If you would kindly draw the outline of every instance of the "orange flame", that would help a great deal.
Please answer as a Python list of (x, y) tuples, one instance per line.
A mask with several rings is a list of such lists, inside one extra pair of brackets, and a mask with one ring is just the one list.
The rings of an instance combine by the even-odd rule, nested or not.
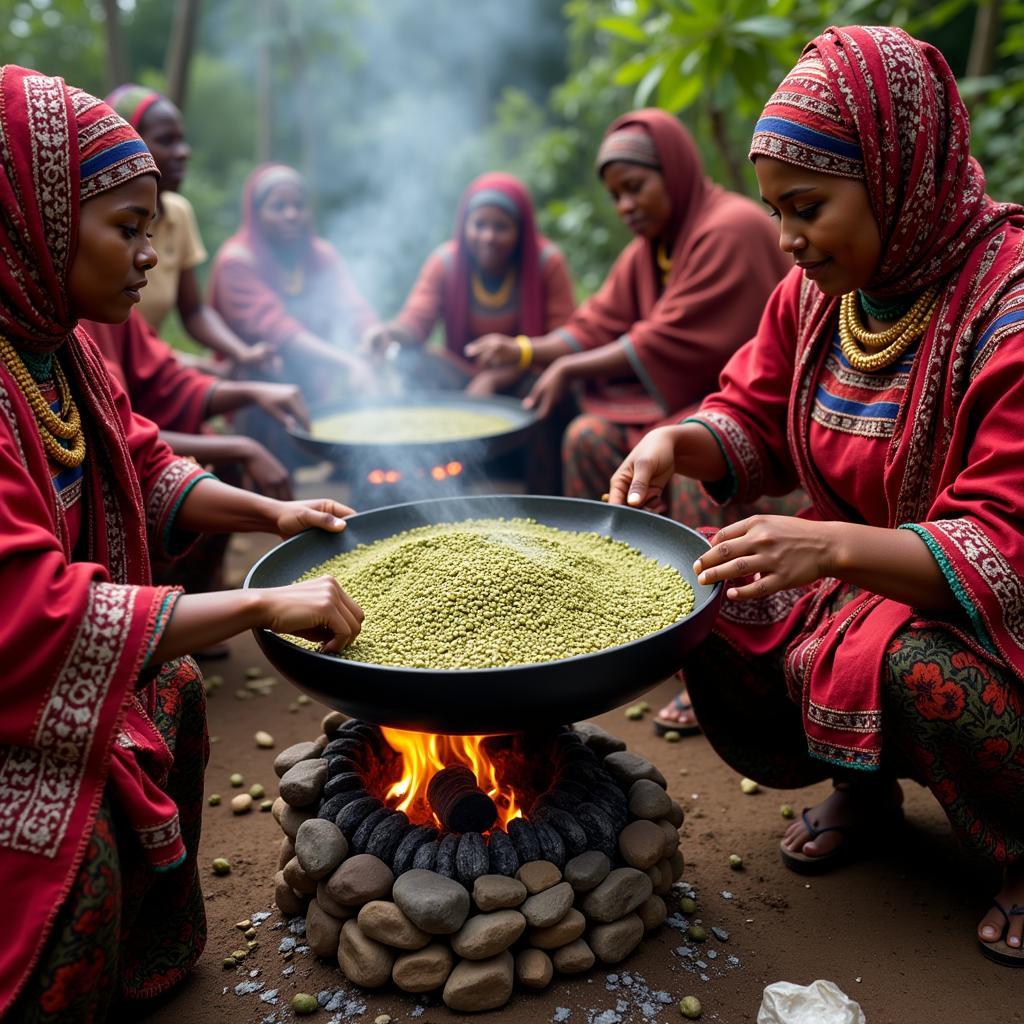
[(431, 468), (430, 473), (431, 477), (436, 481), (441, 481), (445, 479), (447, 475), (444, 466), (435, 466)]
[(413, 822), (441, 825), (426, 801), (427, 787), (432, 777), (443, 768), (456, 764), (463, 764), (473, 771), (479, 786), (495, 801), (501, 826), (505, 828), (510, 820), (523, 816), (512, 787), (502, 784), (497, 776), (496, 765), (481, 746), (486, 736), (459, 736), (413, 732), (383, 727), (382, 731), (386, 742), (402, 757), (403, 777), (389, 788), (385, 801), (389, 806), (405, 812)]
[(457, 461), (450, 461), (444, 467), (448, 475), (453, 477), (461, 474), (463, 467), (461, 463)]

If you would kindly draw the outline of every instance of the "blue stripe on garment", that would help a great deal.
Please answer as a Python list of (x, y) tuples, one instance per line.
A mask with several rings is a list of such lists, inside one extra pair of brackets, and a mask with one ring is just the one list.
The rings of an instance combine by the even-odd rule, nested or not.
[(80, 177), (84, 179), (99, 173), (105, 168), (132, 156), (148, 152), (146, 145), (141, 139), (130, 139), (87, 159), (81, 164)]
[(823, 386), (819, 386), (815, 399), (817, 403), (830, 411), (856, 417), (863, 418), (895, 420), (899, 409), (899, 403), (887, 402), (863, 403), (837, 397), (828, 392)]
[(974, 354), (980, 351), (995, 332), (1009, 325), (1020, 322), (1024, 322), (1024, 309), (1010, 312), (1000, 317), (989, 326), (982, 334), (974, 347)]
[(789, 120), (777, 117), (762, 117), (755, 125), (754, 134), (763, 132), (780, 135), (798, 142), (834, 153), (853, 160), (862, 160), (862, 152), (858, 145), (844, 141)]

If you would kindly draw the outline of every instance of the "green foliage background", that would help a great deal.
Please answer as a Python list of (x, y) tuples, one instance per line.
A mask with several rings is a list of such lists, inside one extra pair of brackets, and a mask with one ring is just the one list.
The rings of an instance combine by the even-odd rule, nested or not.
[[(350, 261), (383, 316), (395, 312), (426, 253), (449, 233), (458, 195), (472, 175), (501, 168), (525, 177), (537, 202), (542, 230), (564, 247), (582, 293), (594, 290), (627, 237), (592, 170), (592, 160), (603, 130), (613, 117), (636, 106), (659, 105), (679, 115), (695, 135), (711, 176), (730, 187), (754, 193), (754, 178), (745, 157), (751, 127), (764, 101), (808, 40), (828, 24), (883, 23), (900, 25), (940, 46), (958, 76), (964, 72), (979, 3), (962, 0), (577, 0), (205, 0), (185, 112), (194, 154), (184, 191), (194, 203), (207, 246), (214, 250), (237, 225), (242, 182), (256, 162), (261, 134), (274, 158), (300, 166), (312, 179), (320, 223)], [(973, 113), (976, 154), (985, 167), (993, 196), (1024, 201), (1024, 0), (1002, 0), (999, 41), (991, 74), (961, 83)], [(109, 89), (102, 3), (97, 0), (0, 0), (5, 60), (33, 66), (102, 94)], [(160, 89), (174, 5), (166, 0), (120, 0), (122, 29), (134, 79)], [(399, 223), (381, 205), (381, 185), (399, 195), (406, 183), (420, 190), (413, 208), (397, 205)], [(260, 60), (269, 90), (269, 107), (260, 105)], [(362, 206), (371, 211), (362, 219), (349, 217)]]

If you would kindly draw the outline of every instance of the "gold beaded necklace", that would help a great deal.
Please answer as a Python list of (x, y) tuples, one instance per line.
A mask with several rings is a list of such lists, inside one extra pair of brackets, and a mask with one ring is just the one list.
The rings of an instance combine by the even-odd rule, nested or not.
[(477, 270), (471, 273), (471, 286), (474, 300), (477, 305), (489, 309), (502, 309), (508, 304), (516, 281), (516, 270), (512, 267), (505, 276), (497, 290), (489, 292)]
[[(37, 423), (44, 448), (49, 458), (58, 464), (70, 468), (77, 468), (84, 461), (86, 450), (85, 434), (82, 427), (80, 414), (72, 397), (69, 384), (57, 359), (53, 362), (54, 374), (60, 401), (60, 414), (54, 412), (14, 346), (5, 338), (0, 335), (0, 356), (29, 404)], [(61, 439), (71, 443), (69, 448), (62, 445)]]
[(890, 365), (902, 356), (925, 332), (937, 302), (938, 288), (932, 285), (918, 297), (905, 315), (883, 331), (871, 332), (860, 323), (855, 291), (845, 294), (841, 300), (839, 327), (840, 344), (843, 354), (854, 369), (863, 372), (870, 372)]
[(656, 248), (656, 261), (661, 273), (662, 285), (666, 283), (672, 268), (672, 259), (664, 243), (660, 241)]

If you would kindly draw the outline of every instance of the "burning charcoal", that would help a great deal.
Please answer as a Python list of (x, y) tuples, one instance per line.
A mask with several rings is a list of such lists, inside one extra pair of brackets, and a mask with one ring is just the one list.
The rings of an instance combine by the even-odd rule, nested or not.
[(567, 859), (564, 842), (560, 834), (551, 825), (541, 821), (533, 821), (531, 822), (540, 845), (543, 858), (555, 864), (560, 869), (564, 867)]
[(404, 835), (393, 857), (393, 869), (396, 877), (413, 867), (415, 855), (422, 846), (436, 839), (438, 835), (437, 830), (430, 826), (418, 826), (413, 828)]
[(402, 811), (396, 811), (388, 818), (382, 820), (373, 831), (366, 846), (366, 851), (390, 865), (397, 850), (409, 827), (408, 817)]
[(507, 833), (513, 844), (521, 864), (536, 860), (542, 859), (540, 843), (533, 826), (524, 819), (519, 818), (508, 822)]
[(490, 835), (489, 844), (489, 857), (490, 873), (503, 875), (509, 877), (514, 876), (520, 865), (519, 857), (512, 841), (506, 833), (495, 829)]
[[(367, 816), (383, 806), (380, 800), (370, 796), (365, 796), (349, 803), (336, 815), (335, 822), (350, 841), (358, 827)], [(340, 794), (336, 799), (342, 798), (346, 794)]]
[(341, 810), (358, 800), (367, 798), (368, 794), (362, 788), (338, 793), (331, 797), (322, 804), (318, 816), (336, 822)]
[(457, 833), (448, 833), (441, 840), (438, 847), (434, 871), (453, 880), (456, 876), (456, 855), (460, 837)]
[[(439, 847), (439, 842), (436, 840), (431, 840), (418, 847), (414, 856), (412, 865), (413, 869), (419, 869), (435, 871), (437, 854)], [(399, 873), (396, 868), (396, 875)]]
[(556, 783), (552, 790), (574, 802), (572, 806), (560, 805), (564, 810), (572, 812), (578, 803), (590, 801), (591, 790), (580, 783), (569, 780), (564, 780)]
[(381, 822), (395, 813), (389, 808), (382, 806), (365, 817), (350, 839), (351, 853), (359, 854), (367, 852), (367, 846), (375, 828)]
[(558, 809), (571, 814), (579, 803), (579, 799), (566, 793), (559, 788), (552, 788), (540, 795), (533, 803), (530, 808), (530, 817), (536, 817), (542, 809)]
[(488, 873), (488, 855), (487, 848), (482, 835), (478, 832), (467, 832), (462, 835), (457, 848), (456, 857), (456, 877), (468, 890), (472, 890), (473, 884), (478, 877)]
[(628, 813), (620, 806), (608, 800), (606, 796), (599, 792), (592, 793), (590, 802), (602, 810), (611, 820), (616, 831), (620, 831), (628, 823)]
[(487, 831), (497, 820), (497, 809), (493, 800), (478, 785), (474, 774), (467, 766), (457, 764), (449, 766), (438, 772), (431, 778), (427, 790), (427, 798), (431, 807), (444, 827), (456, 832)]
[(534, 818), (554, 827), (562, 838), (567, 856), (571, 858), (587, 850), (587, 838), (585, 832), (570, 813), (551, 806), (545, 806), (534, 814)]
[(344, 772), (329, 778), (324, 788), (322, 796), (327, 799), (344, 792), (349, 792), (363, 789), (363, 781), (361, 776), (354, 772)]
[(612, 735), (596, 724), (589, 722), (577, 723), (574, 728), (576, 732), (583, 740), (586, 745), (598, 756), (602, 757), (609, 753), (625, 750), (626, 746), (624, 741)]
[(574, 816), (586, 835), (587, 849), (596, 850), (605, 854), (611, 859), (615, 857), (617, 845), (616, 837), (618, 832), (611, 817), (595, 804), (586, 802), (580, 804), (576, 809)]
[(380, 760), (385, 760), (393, 755), (393, 750), (387, 743), (379, 727), (358, 721), (350, 729), (346, 730), (346, 734), (352, 734), (364, 738), (370, 751)]
[(560, 751), (556, 755), (556, 764), (563, 769), (575, 765), (595, 765), (599, 763), (595, 753), (581, 743), (577, 746), (569, 747)]

